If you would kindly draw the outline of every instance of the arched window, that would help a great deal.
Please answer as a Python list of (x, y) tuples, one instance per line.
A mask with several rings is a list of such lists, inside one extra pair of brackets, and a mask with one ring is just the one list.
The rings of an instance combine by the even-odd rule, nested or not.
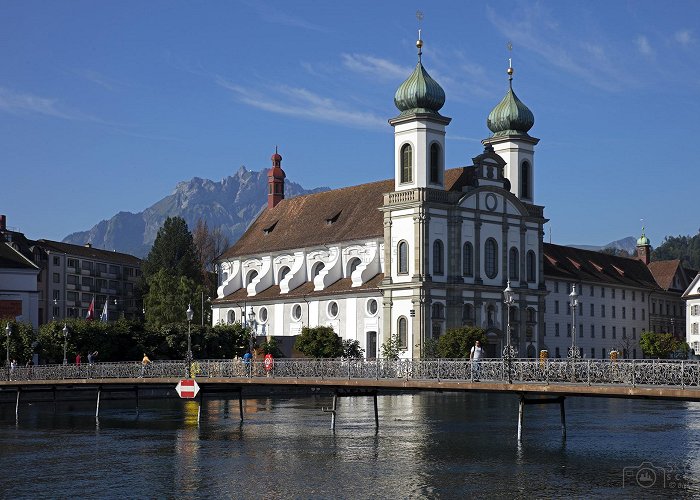
[(485, 272), (488, 278), (492, 279), (496, 277), (498, 273), (497, 259), (498, 251), (498, 245), (495, 239), (491, 238), (488, 238), (485, 243)]
[(463, 305), (462, 322), (465, 325), (472, 325), (474, 320), (474, 308), (472, 304), (467, 303)]
[(361, 261), (359, 258), (355, 257), (350, 260), (348, 264), (348, 268), (347, 277), (350, 277), (352, 274), (358, 267), (361, 263)]
[(444, 306), (441, 302), (437, 302), (432, 305), (432, 313), (431, 315), (432, 319), (444, 319), (445, 317), (444, 310)]
[(406, 317), (402, 316), (398, 318), (398, 328), (399, 346), (402, 348), (406, 348), (407, 346), (408, 321)]
[(514, 280), (519, 279), (519, 253), (517, 247), (511, 247), (509, 254), (509, 279)]
[(523, 161), (521, 165), (520, 179), (521, 185), (521, 198), (532, 199), (531, 192), (531, 181), (530, 183), (531, 170), (530, 165), (528, 161)]
[(469, 242), (465, 242), (463, 249), (463, 275), (469, 277), (473, 276), (473, 245)]
[(398, 274), (408, 274), (408, 245), (406, 241), (401, 241), (398, 245)]
[(278, 285), (283, 280), (290, 271), (290, 268), (287, 266), (283, 266), (279, 271), (279, 275), (278, 273), (279, 278), (278, 281)]
[(438, 239), (439, 240), (435, 240), (433, 247), (433, 275), (444, 275), (444, 247), (442, 241)]
[(233, 324), (235, 321), (235, 313), (233, 310), (229, 310), (228, 313), (227, 323), (229, 324)]
[(246, 279), (245, 287), (246, 286), (247, 286), (258, 276), (258, 272), (256, 270), (252, 270), (247, 274)]
[(317, 276), (319, 275), (324, 266), (325, 265), (321, 262), (317, 262), (312, 268), (312, 272), (311, 277), (312, 280)]
[(527, 322), (530, 323), (536, 323), (536, 310), (533, 308), (527, 308)]
[(527, 280), (530, 282), (536, 282), (536, 270), (537, 272), (536, 257), (534, 251), (531, 250), (527, 252), (527, 263), (526, 261), (527, 268)]
[(408, 144), (404, 144), (401, 149), (401, 183), (408, 183), (412, 182), (412, 147)]
[(440, 180), (439, 172), (440, 160), (440, 148), (437, 143), (432, 143), (430, 150), (430, 183), (439, 184)]

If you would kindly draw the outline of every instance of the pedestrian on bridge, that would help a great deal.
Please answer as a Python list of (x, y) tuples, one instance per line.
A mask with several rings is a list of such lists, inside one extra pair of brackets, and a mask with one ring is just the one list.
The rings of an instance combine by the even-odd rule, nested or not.
[(147, 365), (151, 363), (151, 361), (148, 357), (146, 353), (145, 352), (142, 360), (142, 364), (141, 377), (139, 378), (143, 378), (144, 375), (146, 370)]
[(10, 368), (10, 380), (12, 380), (15, 370), (17, 366), (17, 362), (15, 358), (11, 361)]
[(470, 355), (473, 382), (479, 382), (480, 376), (480, 361), (484, 354), (483, 348), (481, 346), (480, 341), (476, 340), (475, 345), (471, 348)]
[(80, 367), (81, 361), (81, 355), (79, 352), (76, 356), (75, 361), (75, 365), (76, 363), (77, 367)]

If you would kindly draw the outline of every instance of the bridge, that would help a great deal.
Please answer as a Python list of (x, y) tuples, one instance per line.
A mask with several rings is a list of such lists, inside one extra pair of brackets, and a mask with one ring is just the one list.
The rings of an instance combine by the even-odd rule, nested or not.
[[(386, 360), (279, 359), (267, 365), (262, 361), (235, 360), (195, 360), (190, 366), (190, 372), (203, 391), (226, 390), (239, 393), (239, 403), (245, 387), (300, 387), (325, 388), (333, 393), (333, 406), (329, 410), (334, 428), (338, 397), (373, 395), (375, 399), (375, 422), (378, 427), (376, 397), (379, 392), (402, 390), (411, 391), (455, 391), (517, 394), (520, 398), (518, 436), (520, 440), (525, 405), (555, 403), (560, 405), (563, 437), (565, 433), (564, 397), (586, 396), (700, 401), (700, 362), (693, 360), (658, 360), (514, 359), (509, 362), (503, 359), (488, 359), (477, 362), (461, 359)], [(16, 391), (16, 416), (22, 391), (52, 391), (63, 390), (91, 389), (97, 391), (97, 417), (101, 392), (112, 390), (134, 390), (138, 402), (139, 389), (147, 387), (174, 387), (187, 373), (186, 361), (155, 361), (144, 367), (140, 362), (51, 365), (5, 368), (5, 380), (0, 381), (0, 392)]]

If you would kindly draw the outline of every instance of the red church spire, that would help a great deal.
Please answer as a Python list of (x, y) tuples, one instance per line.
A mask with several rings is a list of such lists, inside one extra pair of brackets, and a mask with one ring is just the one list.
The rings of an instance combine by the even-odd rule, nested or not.
[(284, 180), (286, 176), (281, 167), (282, 156), (278, 154), (276, 146), (275, 151), (271, 158), (273, 164), (268, 173), (268, 208), (273, 208), (281, 201), (284, 199)]

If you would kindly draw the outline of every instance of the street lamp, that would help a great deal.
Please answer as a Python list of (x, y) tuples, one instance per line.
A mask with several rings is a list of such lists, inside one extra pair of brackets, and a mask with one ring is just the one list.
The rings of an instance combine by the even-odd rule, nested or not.
[(9, 368), (10, 365), (9, 348), (9, 344), (11, 333), (11, 329), (9, 321), (6, 325), (5, 331), (6, 335), (6, 347), (7, 349), (6, 364)]
[(257, 324), (256, 323), (256, 316), (252, 306), (248, 315), (248, 322), (250, 326), (250, 337), (249, 342), (251, 355), (253, 350)]
[(575, 344), (576, 329), (575, 327), (576, 317), (575, 313), (576, 309), (579, 304), (578, 298), (579, 296), (576, 291), (576, 286), (574, 283), (572, 286), (572, 291), (569, 295), (570, 301), (570, 306), (572, 313), (572, 331), (571, 329), (572, 341), (570, 349), (569, 347), (568, 357), (571, 359), (579, 359), (581, 356), (579, 349)]
[(514, 293), (510, 285), (510, 281), (508, 281), (506, 289), (503, 291), (504, 303), (507, 307), (507, 327), (506, 334), (507, 336), (506, 345), (503, 350), (504, 357), (506, 357), (508, 365), (508, 383), (512, 383), (512, 376), (511, 372), (512, 364), (512, 359), (516, 354), (516, 350), (511, 344), (511, 328), (510, 324), (511, 308), (515, 302)]
[(190, 303), (186, 312), (188, 323), (188, 344), (186, 360), (186, 378), (190, 378), (190, 370), (192, 358), (191, 343), (191, 323), (193, 316), (194, 312), (191, 307)]
[(62, 330), (64, 337), (64, 351), (63, 366), (67, 365), (67, 339), (69, 331), (66, 324), (64, 324), (64, 326)]

